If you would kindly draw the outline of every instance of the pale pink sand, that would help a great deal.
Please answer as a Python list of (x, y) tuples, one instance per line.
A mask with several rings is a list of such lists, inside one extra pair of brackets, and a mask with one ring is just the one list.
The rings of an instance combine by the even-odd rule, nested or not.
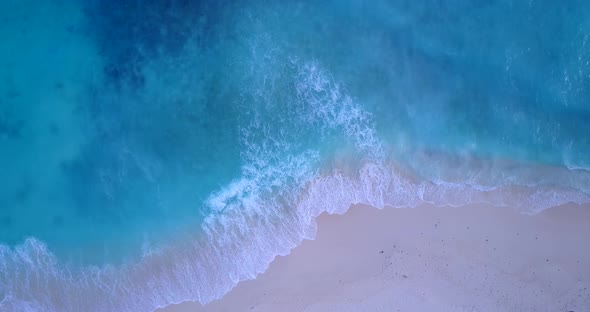
[(321, 215), (318, 220), (318, 231), (316, 240), (304, 242), (285, 257), (278, 257), (265, 272), (255, 280), (242, 282), (224, 297), (203, 307), (197, 303), (184, 303), (163, 309), (158, 312), (237, 311), (506, 311), (590, 311), (590, 206), (564, 206), (547, 210), (535, 216), (521, 215), (508, 208), (474, 205), (456, 208), (449, 207), (439, 208), (426, 205), (416, 208), (379, 210), (365, 206), (352, 207), (345, 215)]

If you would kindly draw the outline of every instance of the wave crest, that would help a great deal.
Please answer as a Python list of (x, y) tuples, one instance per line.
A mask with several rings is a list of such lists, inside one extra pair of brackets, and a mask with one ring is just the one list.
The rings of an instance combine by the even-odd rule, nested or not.
[[(281, 93), (285, 90), (255, 90), (259, 102), (252, 113), (256, 118), (242, 129), (243, 159), (242, 176), (210, 196), (205, 204), (210, 212), (203, 224), (204, 234), (146, 254), (140, 262), (116, 267), (89, 267), (74, 271), (65, 264), (59, 263), (43, 243), (31, 238), (16, 248), (0, 247), (0, 311), (151, 311), (169, 304), (190, 300), (207, 303), (224, 295), (240, 281), (254, 278), (265, 270), (276, 255), (286, 255), (304, 239), (314, 239), (316, 231), (316, 217), (324, 212), (342, 214), (353, 204), (364, 204), (379, 207), (413, 207), (425, 202), (441, 206), (454, 206), (477, 202), (515, 207), (528, 214), (569, 202), (590, 203), (589, 195), (572, 183), (562, 188), (547, 184), (527, 184), (526, 174), (521, 173), (522, 180), (504, 179), (505, 184), (479, 185), (476, 179), (467, 182), (450, 179), (429, 180), (386, 161), (384, 144), (377, 137), (370, 115), (347, 94), (342, 85), (336, 82), (315, 62), (300, 64), (296, 61), (288, 61), (285, 71), (293, 74), (292, 83), (276, 87), (289, 89), (294, 96), (289, 103), (273, 103), (273, 92)], [(341, 133), (352, 144), (361, 161), (361, 167), (340, 166), (322, 174), (318, 166), (322, 158), (321, 151), (298, 145), (294, 139), (313, 134), (319, 137), (326, 136), (333, 132)], [(276, 109), (283, 109), (288, 117), (281, 120), (271, 119)], [(573, 179), (573, 174), (556, 169), (563, 177)], [(286, 127), (295, 127), (297, 131), (287, 133), (280, 131)], [(321, 133), (308, 132), (317, 127)]]

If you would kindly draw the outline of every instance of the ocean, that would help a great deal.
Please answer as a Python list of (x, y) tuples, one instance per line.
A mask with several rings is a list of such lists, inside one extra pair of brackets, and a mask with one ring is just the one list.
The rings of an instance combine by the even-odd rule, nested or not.
[(0, 289), (0, 311), (151, 311), (169, 304), (190, 300), (206, 303), (223, 296), (240, 281), (257, 277), (277, 255), (286, 255), (304, 239), (315, 238), (315, 218), (322, 213), (344, 213), (353, 203), (379, 207), (413, 207), (427, 201), (443, 208), (478, 202), (511, 207), (529, 215), (568, 203), (590, 204), (590, 4), (584, 1), (413, 1), (397, 0), (259, 1), (0, 0)]

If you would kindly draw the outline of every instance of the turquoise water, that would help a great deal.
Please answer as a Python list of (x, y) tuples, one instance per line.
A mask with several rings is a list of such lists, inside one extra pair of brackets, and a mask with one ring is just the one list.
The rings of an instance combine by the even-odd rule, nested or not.
[(187, 300), (210, 301), (223, 295), (240, 280), (253, 278), (275, 258), (315, 234), (315, 217), (322, 212), (342, 213), (353, 203), (406, 208), (427, 201), (442, 206), (482, 201), (515, 207), (525, 213), (534, 213), (569, 202), (589, 203), (590, 195), (590, 6), (581, 0), (564, 3), (499, 1), (492, 4), (479, 1), (303, 1), (295, 3), (280, 1), (43, 1), (0, 1), (0, 183), (0, 311), (150, 311), (167, 304)]

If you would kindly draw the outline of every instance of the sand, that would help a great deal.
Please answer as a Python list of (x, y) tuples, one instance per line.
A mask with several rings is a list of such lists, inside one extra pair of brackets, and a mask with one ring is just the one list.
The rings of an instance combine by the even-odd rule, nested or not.
[(344, 215), (321, 215), (318, 219), (318, 230), (316, 240), (305, 241), (287, 256), (276, 258), (265, 273), (250, 281), (243, 281), (221, 299), (203, 306), (198, 303), (188, 302), (167, 307), (158, 312), (244, 311), (493, 311), (590, 311), (590, 205), (582, 206), (568, 205), (546, 210), (534, 216), (520, 214), (509, 208), (484, 205), (437, 208), (426, 204), (417, 208), (388, 208), (381, 210), (365, 206), (354, 206)]

